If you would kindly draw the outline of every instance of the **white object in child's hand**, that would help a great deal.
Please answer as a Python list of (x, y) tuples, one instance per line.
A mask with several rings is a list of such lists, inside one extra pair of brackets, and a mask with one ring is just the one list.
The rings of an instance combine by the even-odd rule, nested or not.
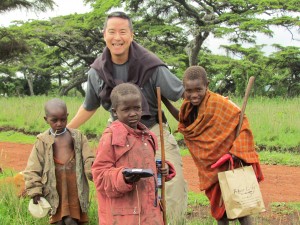
[(49, 203), (44, 197), (40, 197), (40, 201), (39, 199), (38, 204), (34, 204), (33, 201), (33, 199), (30, 200), (28, 208), (32, 216), (36, 218), (42, 218), (46, 216), (51, 208), (50, 204)]

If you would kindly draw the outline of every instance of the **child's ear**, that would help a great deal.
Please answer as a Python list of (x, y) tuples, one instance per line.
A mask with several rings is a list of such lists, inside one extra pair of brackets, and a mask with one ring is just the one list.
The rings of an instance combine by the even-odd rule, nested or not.
[(47, 118), (48, 117), (44, 116), (44, 121), (45, 119), (46, 123), (48, 123)]
[(114, 117), (117, 117), (116, 110), (115, 108), (112, 108), (112, 112)]

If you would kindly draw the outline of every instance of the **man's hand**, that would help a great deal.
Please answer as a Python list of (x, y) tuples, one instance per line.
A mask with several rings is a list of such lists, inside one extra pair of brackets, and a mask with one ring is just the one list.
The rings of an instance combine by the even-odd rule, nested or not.
[(213, 169), (219, 167), (229, 160), (230, 160), (232, 167), (233, 165), (233, 159), (231, 155), (232, 154), (226, 153), (228, 154), (223, 155), (217, 162), (211, 165), (212, 170)]

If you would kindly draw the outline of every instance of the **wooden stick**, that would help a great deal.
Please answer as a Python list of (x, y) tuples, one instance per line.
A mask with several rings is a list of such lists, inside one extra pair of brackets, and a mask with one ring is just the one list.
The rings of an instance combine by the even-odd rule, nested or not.
[[(249, 97), (250, 91), (254, 83), (255, 77), (253, 76), (252, 75), (249, 79), (248, 83), (243, 100), (243, 103), (240, 116), (239, 121), (237, 128), (235, 137), (237, 138), (240, 132), (241, 126), (242, 128), (243, 119), (247, 103)], [(223, 199), (221, 194), (219, 204), (220, 208), (223, 203)]]
[(239, 121), (239, 122), (236, 132), (236, 138), (239, 135), (241, 127), (242, 127), (243, 119), (247, 103), (250, 92), (251, 89), (254, 83), (255, 77), (253, 76), (252, 75), (249, 79), (249, 81), (246, 89), (245, 94), (243, 101), (243, 103), (240, 116)]
[[(160, 134), (161, 150), (161, 154), (162, 168), (165, 168), (165, 152), (164, 145), (163, 126), (162, 116), (161, 101), (161, 94), (160, 87), (157, 87), (157, 92), (158, 110), (158, 114), (159, 124)], [(163, 216), (164, 224), (166, 225), (167, 223), (166, 210), (165, 191), (165, 176), (162, 176), (162, 181), (161, 196), (162, 194), (161, 200), (163, 211)]]

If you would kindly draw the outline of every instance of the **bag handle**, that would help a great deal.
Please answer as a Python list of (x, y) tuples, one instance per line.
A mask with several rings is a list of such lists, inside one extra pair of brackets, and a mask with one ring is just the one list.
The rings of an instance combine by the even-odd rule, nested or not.
[[(232, 170), (232, 172), (234, 172), (234, 168), (235, 170), (234, 165), (234, 161), (232, 157), (231, 156), (229, 163), (228, 170)], [(240, 165), (241, 167), (239, 168), (243, 168), (244, 171), (244, 166), (241, 160), (239, 160)]]

